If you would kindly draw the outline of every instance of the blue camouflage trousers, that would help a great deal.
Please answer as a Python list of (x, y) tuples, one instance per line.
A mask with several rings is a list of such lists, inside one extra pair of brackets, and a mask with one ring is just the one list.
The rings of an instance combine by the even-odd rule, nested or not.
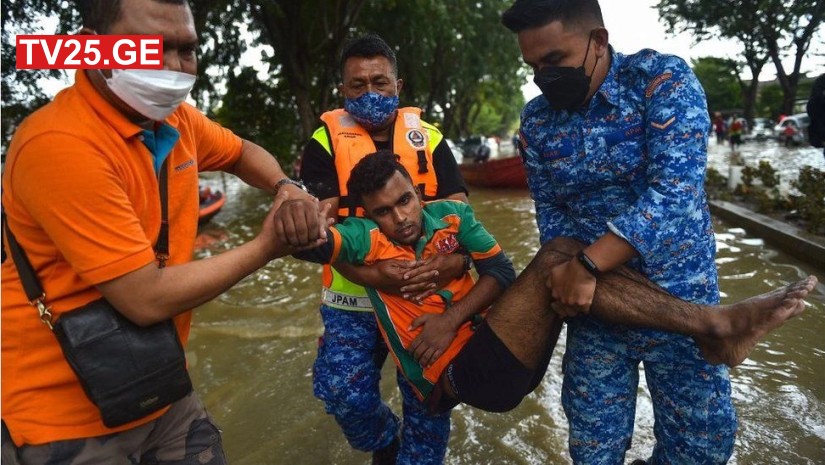
[(726, 463), (732, 454), (737, 424), (736, 415), (731, 399), (731, 387), (727, 369), (724, 365), (712, 366), (704, 360), (692, 339), (686, 336), (649, 330), (636, 330), (604, 325), (587, 317), (568, 320), (567, 344), (563, 364), (562, 404), (569, 423), (569, 447), (574, 463), (593, 465), (619, 465), (624, 463), (625, 451), (629, 449), (633, 432), (640, 362), (644, 364), (646, 381), (651, 394), (654, 411), (654, 434), (656, 442), (648, 465), (685, 464), (706, 465)]
[(325, 328), (324, 335), (319, 339), (318, 355), (314, 364), (313, 385), (315, 396), (324, 402), (327, 413), (333, 415), (351, 446), (357, 450), (372, 451), (388, 446), (396, 437), (400, 437), (401, 445), (397, 460), (397, 465), (413, 465), (442, 464), (446, 453), (450, 429), (450, 412), (434, 416), (429, 414), (403, 375), (397, 371), (397, 381), (402, 395), (403, 425), (385, 402), (381, 398), (379, 387), (381, 368), (386, 357), (386, 350), (373, 313), (339, 310), (322, 305), (320, 309)]

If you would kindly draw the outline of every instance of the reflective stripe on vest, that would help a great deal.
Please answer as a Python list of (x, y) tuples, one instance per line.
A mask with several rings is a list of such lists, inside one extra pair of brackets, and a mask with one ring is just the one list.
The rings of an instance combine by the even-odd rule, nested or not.
[(372, 305), (368, 296), (349, 295), (342, 292), (338, 292), (325, 288), (322, 291), (322, 301), (325, 305), (337, 308), (340, 308), (352, 311), (372, 311)]

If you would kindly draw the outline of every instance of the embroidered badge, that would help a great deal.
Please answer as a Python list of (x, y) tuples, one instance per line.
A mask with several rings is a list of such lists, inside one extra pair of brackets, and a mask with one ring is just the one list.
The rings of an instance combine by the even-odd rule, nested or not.
[(663, 83), (668, 80), (672, 78), (672, 72), (666, 72), (659, 75), (653, 79), (646, 89), (645, 94), (647, 98), (650, 98), (658, 87)]
[(449, 254), (458, 249), (459, 245), (455, 235), (451, 234), (443, 239), (439, 239), (434, 246), (439, 254)]
[(416, 129), (409, 130), (406, 135), (407, 142), (416, 150), (424, 149), (426, 146), (426, 139), (424, 135), (420, 130)]
[(664, 130), (675, 122), (676, 118), (677, 117), (673, 116), (672, 117), (663, 123), (652, 122), (650, 123), (653, 128), (661, 130)]

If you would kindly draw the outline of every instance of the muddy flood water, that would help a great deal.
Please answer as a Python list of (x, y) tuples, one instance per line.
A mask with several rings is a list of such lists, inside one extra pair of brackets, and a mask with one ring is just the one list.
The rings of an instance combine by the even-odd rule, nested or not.
[[(289, 259), (274, 262), (196, 312), (188, 355), (193, 379), (206, 405), (222, 427), (227, 454), (233, 465), (308, 464), (358, 465), (369, 463), (370, 455), (350, 449), (334, 421), (312, 394), (311, 370), (322, 325), (318, 312), (320, 267)], [(761, 342), (748, 360), (732, 371), (733, 395), (740, 422), (733, 464), (825, 464), (825, 286), (820, 284), (809, 300), (806, 311)], [(514, 411), (499, 415), (461, 406), (454, 410), (447, 464), (568, 464), (566, 420), (560, 404), (562, 336), (542, 385)], [(825, 264), (818, 270), (774, 249), (742, 229), (716, 221), (718, 261), (723, 302), (730, 302), (780, 286), (812, 273), (825, 280)], [(477, 214), (512, 258), (517, 272), (523, 269), (538, 247), (533, 205), (526, 191), (489, 191), (471, 190), (471, 202)], [(214, 254), (252, 238), (268, 208), (268, 198), (229, 177), (209, 177), (204, 181), (229, 194), (225, 209), (203, 230), (204, 248), (197, 253), (201, 257)], [(637, 403), (636, 430), (627, 460), (647, 457), (653, 447), (652, 408), (642, 373)], [(750, 151), (747, 158), (770, 157), (774, 160), (793, 159), (779, 171), (792, 173), (802, 156), (823, 170), (822, 154), (814, 149), (786, 149), (767, 145)], [(382, 382), (384, 397), (400, 412), (400, 403), (391, 360), (387, 361)], [(712, 147), (710, 163), (723, 169), (727, 150)]]

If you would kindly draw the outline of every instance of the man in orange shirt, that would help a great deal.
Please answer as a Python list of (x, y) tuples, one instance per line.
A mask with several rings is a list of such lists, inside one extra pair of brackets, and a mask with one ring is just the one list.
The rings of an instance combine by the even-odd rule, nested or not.
[[(46, 294), (45, 301), (55, 317), (104, 296), (124, 317), (141, 326), (173, 318), (183, 345), (188, 339), (192, 308), (207, 302), (282, 253), (272, 240), (276, 230), (287, 238), (290, 247), (321, 243), (325, 233), (319, 222), (317, 201), (284, 175), (275, 158), (260, 147), (229, 132), (184, 102), (197, 74), (197, 36), (187, 0), (90, 0), (80, 2), (85, 34), (159, 34), (164, 36), (164, 70), (78, 70), (75, 84), (59, 93), (54, 100), (21, 123), (10, 145), (3, 178), (3, 204), (9, 228), (29, 258)], [(200, 464), (225, 463), (220, 434), (194, 393), (146, 417), (115, 428), (106, 428), (97, 409), (85, 395), (50, 329), (41, 323), (36, 310), (28, 304), (14, 260), (2, 264), (2, 398), (4, 429), (4, 464), (14, 446), (6, 439), (9, 432), (22, 464), (63, 463), (179, 463), (196, 458)], [(258, 236), (233, 250), (204, 260), (192, 261), (198, 211), (198, 171), (230, 171), (250, 185), (281, 196), (265, 220)], [(152, 250), (162, 222), (158, 175), (167, 172), (169, 257), (165, 260)]]

